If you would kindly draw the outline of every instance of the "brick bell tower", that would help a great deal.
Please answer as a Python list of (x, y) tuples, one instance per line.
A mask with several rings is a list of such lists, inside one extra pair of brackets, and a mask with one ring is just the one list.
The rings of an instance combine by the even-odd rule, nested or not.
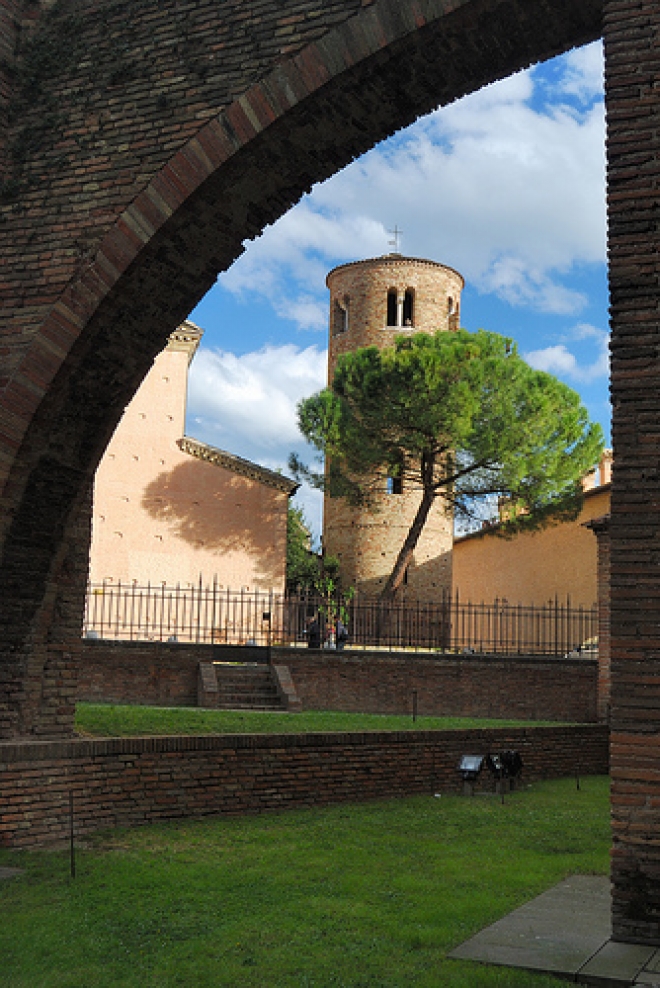
[[(332, 381), (337, 360), (341, 354), (365, 346), (387, 347), (393, 344), (395, 336), (421, 332), (454, 331), (459, 327), (460, 301), (464, 280), (458, 272), (437, 262), (392, 253), (382, 257), (341, 265), (328, 274), (326, 281), (330, 294), (328, 381)], [(381, 592), (419, 505), (421, 492), (406, 487), (400, 478), (387, 478), (376, 497), (377, 511), (368, 511), (350, 506), (342, 499), (325, 496), (323, 545), (326, 552), (339, 558), (344, 582), (357, 587), (363, 595), (375, 597)], [(433, 507), (408, 569), (400, 594), (404, 599), (425, 602), (436, 601), (443, 591), (451, 592), (451, 562), (453, 521), (438, 500)]]

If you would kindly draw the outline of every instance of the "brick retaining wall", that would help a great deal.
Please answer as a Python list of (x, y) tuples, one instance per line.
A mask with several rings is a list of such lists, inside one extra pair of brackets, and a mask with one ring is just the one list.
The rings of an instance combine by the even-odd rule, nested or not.
[[(380, 653), (272, 649), (273, 661), (288, 668), (304, 709), (384, 713), (411, 713), (412, 692), (416, 690), (419, 715), (495, 717), (591, 722), (597, 721), (597, 662), (589, 659), (546, 659), (518, 657), (384, 655)], [(214, 657), (234, 661), (247, 661), (266, 651), (161, 643), (86, 641), (83, 646), (78, 700), (170, 706), (197, 704), (197, 667), (200, 660), (211, 661)]]
[[(524, 761), (524, 781), (572, 775), (578, 768), (582, 775), (608, 773), (608, 731), (604, 725), (464, 731), (390, 732), (143, 738), (13, 744), (0, 744), (0, 847), (36, 847), (65, 839), (69, 832), (69, 793), (74, 793), (75, 832), (78, 837), (111, 826), (132, 826), (181, 817), (250, 813), (434, 792), (457, 793), (462, 787), (456, 767), (461, 756), (512, 747), (520, 751)], [(490, 777), (484, 772), (482, 787), (493, 787)]]
[(287, 664), (304, 709), (323, 709), (377, 713), (411, 713), (413, 690), (417, 693), (418, 714), (425, 715), (517, 718), (521, 719), (596, 722), (597, 664), (591, 660), (546, 659), (496, 656), (417, 657), (375, 654), (296, 651), (291, 654), (279, 655), (278, 661)]
[(83, 643), (78, 685), (78, 699), (98, 703), (129, 703), (162, 706), (197, 706), (197, 669), (200, 661), (213, 661), (213, 646), (192, 646), (173, 643), (159, 643), (92, 640)]

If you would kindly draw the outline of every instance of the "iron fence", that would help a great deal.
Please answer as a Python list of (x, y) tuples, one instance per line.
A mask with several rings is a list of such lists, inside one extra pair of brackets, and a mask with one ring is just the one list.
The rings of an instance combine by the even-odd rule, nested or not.
[(419, 649), (459, 654), (480, 653), (491, 654), (564, 655), (573, 652), (593, 654), (597, 646), (597, 607), (574, 607), (557, 599), (542, 605), (511, 604), (504, 600), (474, 604), (449, 595), (434, 603), (402, 602), (388, 603), (356, 596), (350, 600), (308, 593), (276, 594), (271, 592), (223, 590), (216, 585), (189, 587), (103, 583), (88, 586), (83, 631), (86, 638), (270, 646), (305, 646), (310, 623), (316, 619), (323, 647), (336, 647), (334, 631), (338, 616), (349, 630), (347, 648), (396, 650)]

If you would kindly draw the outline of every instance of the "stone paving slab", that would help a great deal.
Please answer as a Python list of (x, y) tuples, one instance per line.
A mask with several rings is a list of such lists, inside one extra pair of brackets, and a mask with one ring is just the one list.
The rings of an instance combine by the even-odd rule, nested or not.
[(655, 979), (660, 981), (660, 949), (655, 948), (653, 956), (649, 962), (645, 964), (645, 970), (651, 973), (654, 973), (659, 976)]
[(641, 945), (608, 941), (580, 970), (578, 976), (579, 982), (599, 988), (617, 988), (621, 985), (629, 985), (641, 976), (641, 972), (652, 959), (657, 948)]
[(609, 939), (611, 926), (609, 879), (598, 876), (573, 876), (506, 916), (451, 952), (448, 956), (574, 977), (578, 972)]
[(656, 947), (615, 942), (611, 940), (610, 883), (608, 878), (599, 876), (572, 876), (487, 928), (448, 954), (449, 957), (531, 970), (565, 977), (572, 981), (597, 988), (660, 988), (660, 949)]
[(660, 950), (656, 948), (650, 960), (644, 964), (644, 968), (637, 976), (635, 983), (635, 987), (644, 988), (660, 988)]

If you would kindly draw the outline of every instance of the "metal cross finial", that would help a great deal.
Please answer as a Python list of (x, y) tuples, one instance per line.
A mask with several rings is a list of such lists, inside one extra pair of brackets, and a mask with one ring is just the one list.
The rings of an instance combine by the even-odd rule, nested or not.
[(393, 248), (392, 252), (397, 254), (400, 253), (400, 239), (403, 231), (399, 230), (398, 226), (396, 224), (394, 230), (387, 231), (393, 235), (392, 239), (387, 242)]

